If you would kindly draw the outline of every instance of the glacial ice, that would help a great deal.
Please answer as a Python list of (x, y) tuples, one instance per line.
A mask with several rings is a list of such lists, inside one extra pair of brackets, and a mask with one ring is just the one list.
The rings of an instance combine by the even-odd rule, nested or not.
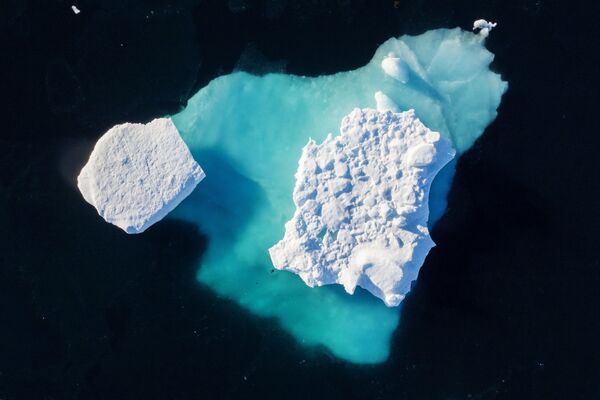
[(140, 233), (163, 218), (191, 193), (196, 186), (205, 176), (203, 171), (194, 159), (172, 121), (167, 118), (160, 118), (145, 124), (135, 124), (127, 123), (114, 126), (101, 137), (96, 144), (87, 163), (82, 169), (78, 177), (78, 187), (85, 200), (94, 206), (102, 218), (129, 233)]
[(427, 254), (434, 244), (427, 229), (429, 188), (436, 173), (456, 155), (449, 141), (426, 127), (416, 118), (412, 110), (403, 113), (381, 112), (370, 109), (356, 109), (343, 119), (339, 136), (329, 135), (320, 146), (311, 139), (304, 148), (299, 163), (293, 197), (296, 210), (292, 219), (285, 224), (285, 237), (269, 250), (274, 267), (298, 274), (309, 287), (340, 283), (348, 293), (353, 294), (357, 285), (362, 287), (383, 300), (387, 306), (397, 306), (408, 292)]
[[(260, 77), (241, 72), (219, 77), (200, 90), (189, 100), (186, 109), (171, 117), (195, 158), (201, 161), (207, 176), (200, 190), (196, 190), (169, 215), (193, 223), (208, 237), (208, 246), (199, 264), (198, 280), (224, 298), (232, 300), (259, 316), (274, 319), (300, 343), (306, 346), (321, 346), (338, 357), (357, 363), (376, 363), (388, 358), (391, 335), (398, 325), (400, 313), (359, 287), (352, 297), (337, 285), (309, 288), (294, 274), (274, 270), (267, 250), (284, 237), (284, 224), (294, 216), (295, 208), (292, 196), (299, 157), (310, 136), (320, 144), (330, 132), (338, 132), (342, 118), (356, 108), (379, 108), (395, 111), (415, 110), (415, 115), (430, 129), (450, 140), (458, 156), (468, 149), (494, 118), (507, 84), (488, 68), (493, 58), (479, 35), (457, 29), (438, 29), (416, 36), (393, 38), (381, 45), (367, 65), (357, 70), (313, 78), (281, 74), (268, 74)], [(454, 160), (441, 170), (433, 182), (429, 197), (430, 214), (429, 227), (441, 216), (454, 171)], [(392, 78), (382, 70), (382, 61), (391, 53), (409, 68), (409, 79), (405, 84)]]

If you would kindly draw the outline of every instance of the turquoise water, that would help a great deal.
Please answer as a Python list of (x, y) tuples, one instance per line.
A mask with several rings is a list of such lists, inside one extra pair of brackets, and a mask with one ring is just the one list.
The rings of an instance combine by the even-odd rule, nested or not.
[[(396, 102), (400, 110), (415, 109), (417, 116), (429, 127), (451, 140), (459, 155), (467, 150), (496, 116), (496, 110), (508, 84), (488, 69), (493, 57), (478, 36), (458, 29), (430, 31), (418, 36), (407, 36), (389, 40), (380, 46), (370, 63), (357, 70), (314, 78), (277, 74), (259, 77), (240, 72), (215, 79), (191, 98), (184, 110), (172, 117), (183, 138), (208, 176), (173, 213), (173, 217), (195, 223), (209, 238), (207, 251), (199, 262), (198, 280), (222, 296), (231, 299), (259, 316), (276, 318), (280, 325), (301, 343), (308, 346), (321, 345), (340, 358), (357, 363), (377, 363), (387, 360), (391, 335), (399, 323), (399, 308), (387, 308), (381, 301), (360, 289), (351, 297), (337, 285), (308, 289), (299, 277), (287, 272), (273, 270), (267, 249), (283, 237), (284, 224), (295, 212), (292, 197), (295, 173), (302, 148), (310, 137), (320, 143), (329, 132), (338, 133), (341, 119), (354, 108), (375, 108), (374, 94), (380, 90)], [(430, 197), (430, 226), (443, 214), (455, 167), (451, 163), (435, 179)], [(390, 52), (404, 60), (411, 68), (409, 82), (403, 84), (385, 75), (380, 67), (381, 61)]]

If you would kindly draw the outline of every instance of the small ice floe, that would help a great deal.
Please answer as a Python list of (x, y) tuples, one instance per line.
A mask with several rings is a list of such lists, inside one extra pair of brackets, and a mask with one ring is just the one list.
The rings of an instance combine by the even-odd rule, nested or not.
[(146, 124), (134, 124), (128, 123), (116, 125), (105, 133), (97, 142), (86, 165), (82, 169), (78, 177), (78, 187), (85, 200), (96, 208), (100, 216), (108, 222), (117, 226), (129, 234), (140, 233), (163, 218), (194, 190), (196, 186), (205, 176), (203, 170), (194, 159), (171, 119), (167, 118), (158, 118)]
[(473, 22), (473, 29), (474, 31), (479, 30), (479, 35), (483, 37), (484, 38), (488, 37), (489, 34), (492, 29), (497, 26), (497, 23), (488, 21), (484, 19), (479, 19)]
[(76, 14), (76, 15), (80, 13), (81, 12), (79, 8), (77, 6), (73, 5), (72, 4), (71, 8), (74, 14)]

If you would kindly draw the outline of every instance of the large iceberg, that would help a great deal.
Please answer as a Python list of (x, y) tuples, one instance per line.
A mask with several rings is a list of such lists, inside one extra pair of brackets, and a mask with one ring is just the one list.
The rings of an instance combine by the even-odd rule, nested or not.
[[(195, 223), (209, 237), (207, 249), (199, 263), (198, 279), (224, 298), (232, 300), (259, 316), (273, 318), (300, 343), (309, 346), (322, 346), (338, 357), (354, 362), (369, 363), (382, 362), (388, 357), (390, 337), (398, 324), (400, 313), (360, 288), (350, 297), (336, 284), (309, 289), (296, 275), (274, 270), (267, 250), (284, 237), (284, 224), (294, 216), (295, 208), (292, 196), (299, 156), (309, 137), (321, 144), (329, 132), (337, 132), (342, 118), (356, 108), (395, 108), (395, 112), (414, 109), (415, 114), (426, 126), (451, 142), (458, 156), (468, 149), (494, 118), (507, 84), (488, 68), (494, 56), (487, 49), (480, 35), (458, 29), (439, 29), (419, 35), (391, 39), (381, 45), (367, 65), (357, 70), (313, 78), (281, 74), (268, 74), (260, 77), (240, 72), (216, 78), (189, 100), (186, 108), (172, 118), (187, 145), (207, 173), (202, 190), (196, 190), (171, 213), (174, 217)], [(437, 176), (432, 185), (429, 197), (430, 214), (429, 227), (442, 215), (454, 171), (454, 162), (450, 162)], [(388, 58), (401, 60), (401, 81), (387, 74), (381, 63)]]
[(309, 287), (340, 283), (348, 293), (353, 294), (358, 285), (383, 300), (389, 306), (397, 306), (407, 293), (433, 243), (427, 229), (429, 189), (436, 173), (454, 157), (455, 152), (448, 140), (424, 126), (416, 117), (412, 110), (404, 113), (380, 112), (370, 109), (356, 109), (342, 120), (339, 137), (329, 135), (320, 146), (311, 139), (304, 148), (299, 163), (293, 197), (296, 210), (293, 217), (285, 226), (285, 237), (269, 250), (275, 267), (297, 273)]
[(188, 196), (205, 175), (202, 169), (194, 159), (172, 121), (167, 118), (158, 118), (146, 124), (135, 124), (127, 123), (114, 126), (101, 137), (96, 144), (87, 163), (82, 169), (78, 177), (78, 187), (85, 200), (94, 206), (102, 218), (129, 233), (140, 233), (164, 217)]

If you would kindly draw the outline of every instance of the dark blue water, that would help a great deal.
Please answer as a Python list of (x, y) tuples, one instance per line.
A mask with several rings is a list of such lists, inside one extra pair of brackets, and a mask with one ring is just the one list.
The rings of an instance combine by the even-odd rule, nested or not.
[[(150, 1), (79, 1), (80, 14), (76, 17), (64, 1), (4, 0), (0, 5), (0, 87), (2, 96), (0, 142), (0, 399), (151, 399), (242, 398), (452, 399), (587, 399), (599, 397), (600, 265), (595, 241), (600, 235), (598, 152), (600, 140), (594, 123), (598, 103), (598, 30), (593, 21), (598, 5), (539, 0), (489, 1), (256, 0)], [(322, 349), (305, 350), (271, 321), (260, 320), (196, 284), (194, 277), (204, 235), (191, 226), (166, 220), (142, 235), (127, 236), (100, 220), (93, 209), (83, 202), (73, 182), (96, 139), (110, 126), (125, 121), (143, 121), (181, 109), (188, 97), (213, 78), (237, 67), (260, 73), (274, 70), (311, 76), (364, 66), (378, 45), (389, 37), (441, 27), (468, 27), (479, 16), (500, 21), (487, 43), (496, 56), (493, 66), (510, 84), (496, 120), (472, 149), (460, 159), (447, 213), (431, 234), (438, 246), (430, 253), (411, 296), (405, 302), (389, 362), (378, 366), (359, 367), (339, 361)]]

